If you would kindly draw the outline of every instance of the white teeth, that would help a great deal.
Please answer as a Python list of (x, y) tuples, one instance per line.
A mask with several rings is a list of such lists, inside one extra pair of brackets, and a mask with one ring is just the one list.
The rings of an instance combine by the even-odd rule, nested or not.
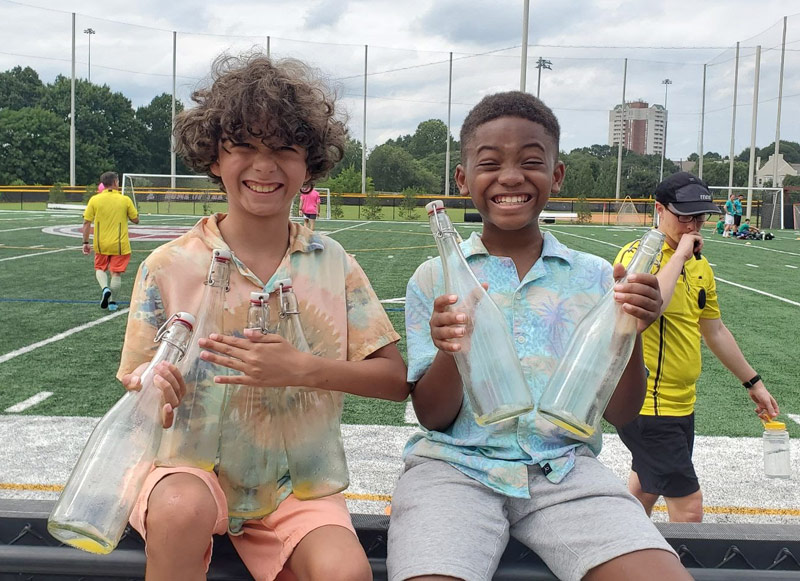
[(503, 196), (497, 196), (493, 198), (493, 201), (498, 204), (515, 204), (522, 203), (526, 202), (530, 197), (526, 195), (505, 195)]
[(261, 193), (269, 193), (275, 191), (279, 187), (276, 185), (272, 185), (264, 186), (250, 182), (246, 182), (247, 187), (256, 192)]

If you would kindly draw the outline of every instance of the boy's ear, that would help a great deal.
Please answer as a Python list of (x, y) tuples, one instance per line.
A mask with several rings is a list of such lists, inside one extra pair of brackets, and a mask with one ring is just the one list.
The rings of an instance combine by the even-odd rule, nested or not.
[(211, 173), (215, 176), (219, 178), (220, 177), (219, 164), (218, 160), (216, 160), (210, 165), (209, 169)]
[(459, 192), (463, 196), (469, 196), (469, 189), (466, 183), (466, 175), (462, 164), (458, 164), (456, 167), (454, 176)]
[(556, 194), (560, 192), (563, 182), (565, 174), (565, 164), (561, 161), (557, 161), (554, 168), (553, 173), (553, 179), (551, 187), (551, 193)]

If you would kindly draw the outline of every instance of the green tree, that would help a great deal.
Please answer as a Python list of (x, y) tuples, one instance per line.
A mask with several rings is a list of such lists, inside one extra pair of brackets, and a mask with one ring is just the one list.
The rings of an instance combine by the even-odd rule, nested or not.
[(616, 187), (616, 164), (609, 161), (602, 165), (598, 176), (594, 183), (594, 187), (592, 191), (592, 196), (599, 198), (611, 198), (615, 197)]
[(429, 155), (437, 153), (445, 153), (447, 144), (447, 127), (445, 123), (437, 119), (430, 119), (419, 124), (415, 132), (412, 136), (409, 145), (408, 150), (415, 159), (421, 159)]
[(577, 214), (577, 219), (579, 223), (584, 224), (590, 223), (592, 220), (592, 214), (590, 206), (587, 200), (587, 196), (583, 193), (580, 193), (577, 197), (574, 207)]
[(10, 183), (18, 179), (29, 184), (49, 184), (68, 181), (69, 153), (69, 127), (53, 113), (36, 107), (29, 107), (16, 110), (6, 109), (0, 110), (0, 183)]
[(48, 201), (51, 203), (64, 203), (66, 200), (66, 195), (63, 189), (63, 184), (57, 182), (49, 189)]
[[(633, 167), (623, 181), (622, 187), (624, 194), (633, 198), (652, 196), (658, 183), (658, 173), (642, 167)], [(665, 169), (665, 176), (667, 174)]]
[(789, 186), (793, 187), (800, 186), (800, 176), (785, 176), (783, 182), (783, 186)]
[[(136, 110), (135, 116), (144, 128), (143, 143), (146, 152), (145, 173), (166, 174), (171, 173), (171, 146), (172, 110), (171, 95), (164, 93), (153, 98), (148, 105), (140, 107)], [(182, 174), (190, 173), (179, 157), (176, 161), (176, 174)], [(176, 99), (176, 113), (183, 110), (183, 104)]]
[[(359, 175), (361, 174), (362, 158), (362, 146), (361, 142), (348, 137), (345, 146), (343, 158), (337, 164), (330, 172), (330, 177), (336, 177), (342, 172), (348, 168), (354, 168)], [(357, 191), (360, 191), (360, 185), (359, 187)]]
[[(728, 186), (730, 166), (728, 162), (713, 162), (709, 163), (704, 163), (703, 174), (703, 179), (710, 186)], [(743, 187), (747, 185), (747, 178), (749, 170), (747, 162), (734, 161), (734, 166), (733, 187)]]
[(399, 214), (402, 219), (416, 221), (419, 217), (417, 210), (417, 194), (413, 188), (407, 188), (402, 191), (403, 197), (400, 207)]
[[(317, 184), (320, 187), (324, 187), (330, 189), (332, 193), (335, 192), (340, 194), (345, 193), (361, 193), (361, 183), (362, 179), (361, 172), (353, 166), (346, 167), (335, 177), (329, 178)], [(372, 178), (368, 176), (366, 185), (367, 191), (374, 191), (374, 186)]]
[(565, 178), (559, 195), (562, 197), (577, 197), (581, 195), (585, 196), (592, 193), (594, 188), (594, 179), (591, 165), (587, 159), (581, 156), (570, 156), (568, 165), (565, 170)]
[(0, 72), (0, 109), (18, 109), (36, 107), (44, 91), (44, 85), (35, 70), (29, 67), (17, 66), (7, 71)]
[(363, 209), (363, 215), (366, 220), (380, 220), (382, 217), (382, 208), (380, 204), (379, 198), (377, 193), (373, 191), (366, 194)]
[(437, 190), (438, 178), (426, 169), (405, 150), (395, 145), (384, 144), (375, 148), (369, 156), (367, 167), (369, 175), (374, 179), (376, 189), (383, 191), (399, 192), (408, 187), (414, 188), (423, 193), (431, 193)]

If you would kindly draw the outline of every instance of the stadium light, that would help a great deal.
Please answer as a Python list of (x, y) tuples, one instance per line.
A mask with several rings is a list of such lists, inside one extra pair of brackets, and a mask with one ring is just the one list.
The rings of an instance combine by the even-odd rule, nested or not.
[(663, 140), (661, 156), (660, 169), (660, 173), (659, 182), (663, 181), (663, 173), (665, 152), (666, 148), (667, 126), (667, 98), (668, 88), (672, 83), (671, 79), (666, 78), (662, 82), (665, 86), (664, 114), (664, 121)]
[(88, 35), (89, 39), (88, 54), (88, 81), (91, 82), (91, 39), (92, 35), (96, 34), (96, 31), (91, 27), (84, 30), (83, 32)]
[(538, 57), (536, 66), (538, 70), (537, 92), (536, 95), (538, 99), (540, 94), (541, 73), (542, 69), (552, 70), (552, 62), (541, 57)]

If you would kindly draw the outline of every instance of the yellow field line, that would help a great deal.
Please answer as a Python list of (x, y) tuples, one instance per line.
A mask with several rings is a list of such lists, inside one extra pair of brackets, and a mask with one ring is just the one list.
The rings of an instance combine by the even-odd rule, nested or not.
[[(800, 517), (800, 509), (788, 509), (752, 507), (718, 506), (704, 506), (704, 513), (711, 514), (757, 515)], [(61, 485), (0, 483), (0, 490), (51, 492), (60, 492), (65, 488)], [(355, 500), (390, 503), (393, 497), (387, 494), (353, 493), (345, 492), (344, 497), (350, 500)], [(666, 507), (662, 505), (654, 506), (654, 512), (667, 512)]]

